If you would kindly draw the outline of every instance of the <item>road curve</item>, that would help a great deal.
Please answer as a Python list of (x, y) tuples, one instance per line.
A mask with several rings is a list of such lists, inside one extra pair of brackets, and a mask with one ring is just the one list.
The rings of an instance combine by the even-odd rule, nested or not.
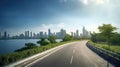
[[(70, 44), (50, 55), (35, 63), (30, 66), (31, 67), (107, 67), (107, 61), (106, 61), (99, 56), (88, 48), (87, 47), (86, 45), (87, 41), (85, 40), (83, 41), (81, 41)], [(114, 67), (113, 65), (109, 63), (109, 67)]]

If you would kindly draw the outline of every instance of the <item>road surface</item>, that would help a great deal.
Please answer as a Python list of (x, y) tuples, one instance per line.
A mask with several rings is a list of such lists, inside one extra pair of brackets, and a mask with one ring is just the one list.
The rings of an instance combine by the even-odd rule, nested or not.
[[(88, 41), (79, 41), (68, 45), (52, 54), (37, 62), (31, 65), (30, 67), (107, 67), (107, 61), (106, 61), (99, 56), (88, 48), (87, 49), (86, 42)], [(109, 67), (114, 67), (113, 65), (109, 63)]]

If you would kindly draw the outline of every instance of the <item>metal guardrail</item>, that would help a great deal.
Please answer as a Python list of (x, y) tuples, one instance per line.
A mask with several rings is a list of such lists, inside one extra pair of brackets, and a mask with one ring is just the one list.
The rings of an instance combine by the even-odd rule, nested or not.
[(101, 52), (114, 58), (115, 58), (115, 59), (120, 61), (120, 54), (115, 53), (111, 51), (101, 48), (94, 46), (91, 45), (91, 47)]
[(120, 54), (117, 54), (111, 51), (101, 48), (99, 48), (89, 44), (90, 43), (85, 44), (87, 45), (87, 47), (100, 56), (104, 59), (111, 63), (112, 64), (116, 66), (114, 67), (120, 67)]

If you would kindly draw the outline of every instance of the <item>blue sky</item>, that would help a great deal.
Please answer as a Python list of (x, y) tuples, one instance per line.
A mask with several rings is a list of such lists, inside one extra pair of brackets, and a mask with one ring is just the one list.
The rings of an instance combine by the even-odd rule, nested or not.
[[(48, 28), (51, 28), (53, 32), (57, 32), (58, 31), (62, 28), (66, 29), (69, 34), (70, 31), (74, 31), (77, 29), (79, 29), (81, 33), (81, 30), (84, 25), (88, 31), (94, 31), (98, 32), (97, 28), (98, 26), (103, 24), (104, 23), (109, 24), (109, 23), (119, 28), (120, 28), (120, 7), (119, 2), (120, 4), (120, 0), (0, 0), (0, 31), (7, 31), (12, 34), (17, 34), (22, 33), (26, 30), (29, 30), (35, 32), (43, 31), (47, 31)], [(120, 32), (120, 30), (117, 31)]]

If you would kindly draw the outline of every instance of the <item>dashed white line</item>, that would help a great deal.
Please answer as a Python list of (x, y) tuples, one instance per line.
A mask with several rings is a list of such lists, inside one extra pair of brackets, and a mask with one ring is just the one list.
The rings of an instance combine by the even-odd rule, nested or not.
[(72, 64), (73, 58), (73, 57), (72, 55), (70, 62), (70, 64)]

